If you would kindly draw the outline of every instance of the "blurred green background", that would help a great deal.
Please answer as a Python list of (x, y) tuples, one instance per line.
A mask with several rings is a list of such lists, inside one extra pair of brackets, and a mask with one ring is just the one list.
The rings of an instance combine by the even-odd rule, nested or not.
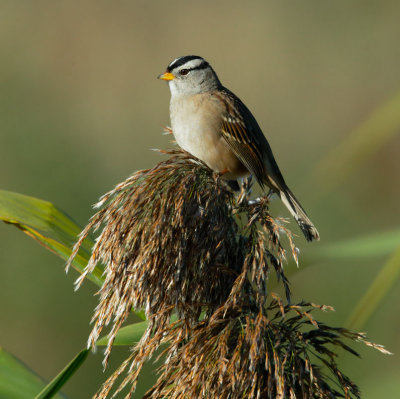
[[(400, 2), (396, 0), (319, 1), (169, 1), (4, 1), (0, 1), (0, 188), (52, 201), (83, 226), (93, 212), (91, 206), (99, 197), (135, 170), (150, 167), (164, 158), (149, 149), (170, 147), (170, 138), (161, 135), (162, 127), (169, 123), (169, 92), (167, 86), (155, 78), (173, 58), (189, 54), (201, 55), (211, 62), (223, 83), (237, 94), (252, 110), (269, 141), (288, 183), (304, 205), (321, 234), (321, 242), (307, 245), (301, 236), (296, 241), (301, 248), (300, 269), (291, 279), (294, 298), (335, 306), (336, 313), (315, 315), (334, 325), (343, 325), (388, 258), (383, 256), (315, 261), (319, 247), (354, 237), (399, 229), (400, 166)], [(90, 328), (89, 321), (97, 300), (94, 287), (89, 281), (77, 292), (73, 292), (74, 270), (65, 276), (63, 262), (14, 228), (0, 224), (0, 292), (1, 312), (0, 345), (17, 356), (46, 380), (54, 377), (85, 344)], [(400, 361), (398, 356), (387, 356), (359, 346), (363, 360), (343, 357), (340, 364), (362, 389), (364, 399), (400, 397)], [(398, 280), (362, 329), (376, 342), (383, 344), (394, 353), (400, 353), (400, 285)], [(63, 390), (70, 398), (89, 398), (106, 377), (101, 368), (102, 354), (93, 354)], [(109, 372), (126, 356), (127, 350), (119, 348), (113, 354)], [(276, 200), (273, 205), (274, 214), (289, 216)]]

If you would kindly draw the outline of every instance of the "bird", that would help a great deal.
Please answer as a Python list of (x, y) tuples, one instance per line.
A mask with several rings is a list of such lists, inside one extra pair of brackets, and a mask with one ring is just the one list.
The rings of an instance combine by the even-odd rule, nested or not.
[(297, 222), (307, 241), (319, 240), (319, 233), (301, 205), (287, 185), (278, 166), (268, 142), (255, 118), (243, 102), (232, 92), (222, 85), (216, 73), (209, 63), (202, 57), (194, 55), (187, 55), (175, 59), (167, 65), (166, 72), (157, 77), (168, 82), (171, 95), (170, 102), (170, 118), (172, 132), (177, 143), (181, 148), (202, 161), (215, 172), (223, 173), (223, 177), (228, 180), (234, 180), (252, 174), (264, 191), (268, 187), (272, 192), (277, 194)]

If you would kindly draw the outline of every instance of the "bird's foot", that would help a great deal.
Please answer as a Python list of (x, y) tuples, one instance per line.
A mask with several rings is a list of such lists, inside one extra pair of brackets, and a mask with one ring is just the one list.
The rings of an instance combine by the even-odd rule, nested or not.
[(270, 200), (275, 192), (274, 190), (270, 188), (268, 193), (267, 196), (268, 200)]

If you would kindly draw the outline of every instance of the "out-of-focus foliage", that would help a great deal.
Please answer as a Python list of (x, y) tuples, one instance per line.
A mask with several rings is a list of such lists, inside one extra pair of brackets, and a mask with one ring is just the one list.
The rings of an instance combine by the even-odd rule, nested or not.
[(384, 265), (379, 273), (375, 278), (373, 282), (354, 308), (347, 323), (350, 328), (357, 330), (363, 328), (368, 320), (381, 303), (384, 298), (398, 281), (400, 273), (400, 245), (389, 259)]
[(325, 195), (338, 187), (345, 179), (354, 174), (356, 170), (362, 167), (365, 162), (382, 148), (393, 140), (394, 136), (398, 135), (400, 130), (400, 92), (398, 92), (393, 99), (389, 100), (372, 112), (363, 123), (362, 123), (348, 135), (348, 137), (332, 149), (319, 163), (315, 169), (315, 177), (318, 181), (318, 186), (321, 190), (316, 195), (321, 197)]
[[(8, 353), (2, 348), (0, 348), (0, 397), (10, 399), (32, 399), (44, 387), (45, 383), (31, 370), (24, 364), (12, 355)], [(54, 399), (60, 399), (64, 397), (60, 395), (54, 395)]]
[(74, 358), (56, 377), (39, 392), (35, 399), (49, 399), (55, 397), (57, 393), (60, 389), (73, 375), (79, 368), (85, 360), (89, 353), (89, 349), (82, 349)]

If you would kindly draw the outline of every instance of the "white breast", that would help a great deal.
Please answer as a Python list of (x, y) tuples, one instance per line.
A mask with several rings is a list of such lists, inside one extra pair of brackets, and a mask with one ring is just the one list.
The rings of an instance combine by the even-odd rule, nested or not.
[(241, 177), (249, 173), (233, 152), (221, 134), (222, 114), (223, 111), (221, 102), (210, 94), (202, 93), (190, 97), (172, 96), (170, 104), (171, 125), (176, 141), (181, 148), (203, 161), (212, 169), (217, 172), (230, 171), (223, 176), (229, 179)]
[(181, 148), (207, 163), (214, 150), (221, 138), (220, 131), (220, 122), (215, 113), (210, 109), (213, 104), (204, 103), (204, 95), (190, 96), (190, 100), (186, 97), (177, 97), (172, 96), (170, 104), (171, 125), (176, 141)]

